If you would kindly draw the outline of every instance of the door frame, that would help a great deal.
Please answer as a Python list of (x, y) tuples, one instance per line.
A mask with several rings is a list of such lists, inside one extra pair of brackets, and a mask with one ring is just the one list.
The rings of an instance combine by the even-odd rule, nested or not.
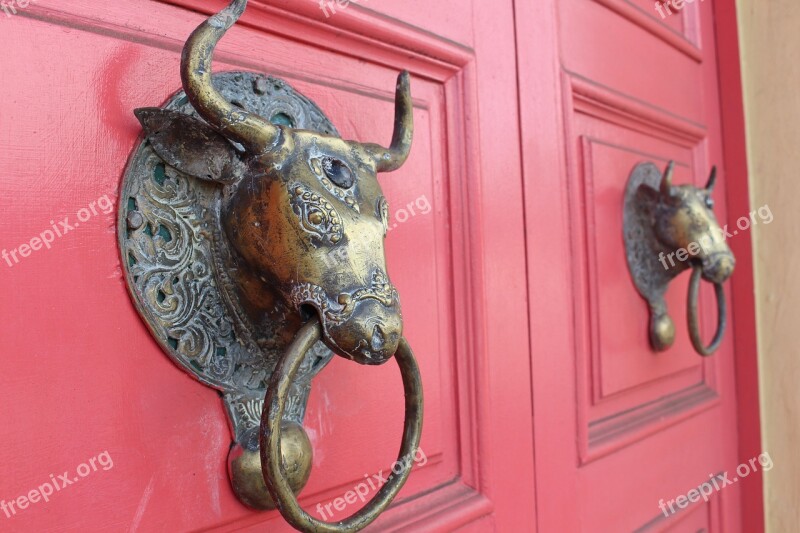
[[(742, 232), (728, 243), (737, 259), (737, 273), (731, 279), (732, 309), (736, 309), (731, 322), (733, 336), (736, 375), (739, 459), (743, 461), (762, 454), (759, 388), (755, 285), (753, 259), (752, 232)], [(716, 0), (713, 4), (719, 82), (720, 108), (723, 153), (726, 172), (727, 207), (731, 213), (749, 213), (751, 209), (748, 170), (744, 104), (739, 46), (738, 17), (735, 0)], [(763, 473), (759, 469), (741, 485), (741, 515), (743, 531), (765, 531), (764, 516)]]

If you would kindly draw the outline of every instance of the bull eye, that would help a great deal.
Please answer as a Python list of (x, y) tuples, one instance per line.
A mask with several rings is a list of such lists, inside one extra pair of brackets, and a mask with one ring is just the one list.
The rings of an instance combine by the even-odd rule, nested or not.
[(348, 189), (352, 187), (354, 183), (354, 175), (350, 168), (342, 161), (338, 159), (329, 157), (325, 157), (322, 161), (322, 167), (325, 174), (329, 180), (337, 186), (344, 189)]
[(706, 207), (710, 210), (714, 210), (713, 209), (715, 205), (713, 198), (710, 196), (706, 196), (705, 199), (705, 203)]

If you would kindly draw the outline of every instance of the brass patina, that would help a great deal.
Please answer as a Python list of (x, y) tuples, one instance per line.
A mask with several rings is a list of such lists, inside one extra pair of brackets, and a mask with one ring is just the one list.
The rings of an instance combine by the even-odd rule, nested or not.
[[(674, 162), (670, 162), (664, 174), (652, 163), (643, 163), (636, 166), (628, 181), (624, 207), (624, 235), (628, 267), (638, 291), (648, 303), (650, 310), (650, 343), (656, 351), (663, 351), (671, 347), (675, 339), (675, 326), (668, 312), (664, 296), (670, 282), (685, 270), (692, 268), (687, 305), (688, 323), (691, 341), (696, 351), (703, 356), (711, 355), (718, 349), (724, 335), (727, 317), (726, 301), (722, 285), (733, 273), (735, 260), (714, 214), (712, 194), (716, 180), (716, 168), (712, 169), (707, 185), (703, 189), (690, 185), (672, 185)], [(702, 345), (697, 308), (699, 284), (701, 278), (715, 285), (718, 307), (718, 327), (710, 346)]]
[(322, 329), (318, 322), (310, 322), (302, 328), (275, 373), (265, 401), (272, 408), (262, 411), (261, 458), (266, 470), (265, 478), (271, 494), (275, 496), (283, 515), (289, 523), (299, 530), (320, 533), (340, 533), (361, 530), (374, 520), (388, 506), (401, 489), (411, 469), (421, 435), (421, 421), (423, 414), (422, 385), (418, 367), (411, 350), (405, 339), (401, 339), (396, 356), (403, 378), (405, 401), (405, 424), (398, 459), (387, 478), (376, 494), (362, 509), (346, 519), (335, 523), (328, 523), (317, 520), (302, 509), (293, 494), (291, 477), (281, 472), (279, 447), (282, 437), (281, 421), (286, 405), (286, 398), (294, 376), (302, 363), (304, 356), (322, 336)]
[(245, 11), (247, 0), (237, 0), (199, 26), (185, 44), (181, 65), (182, 89), (162, 108), (136, 109), (146, 137), (132, 157), (123, 180), (119, 238), (128, 285), (136, 307), (164, 349), (177, 363), (204, 383), (222, 391), (237, 441), (229, 456), (231, 480), (239, 499), (256, 509), (278, 508), (293, 525), (305, 531), (357, 531), (373, 521), (405, 483), (411, 467), (394, 476), (367, 506), (350, 520), (331, 526), (297, 514), (295, 496), (307, 482), (312, 462), (312, 449), (302, 424), (311, 380), (330, 360), (332, 352), (364, 365), (382, 365), (396, 354), (406, 388), (406, 422), (402, 450), (413, 454), (419, 444), (422, 420), (422, 391), (418, 368), (404, 335), (398, 292), (388, 278), (384, 247), (389, 221), (388, 205), (377, 179), (377, 173), (398, 170), (409, 156), (414, 131), (409, 73), (403, 72), (397, 81), (394, 132), (390, 147), (342, 139), (319, 109), (281, 80), (252, 73), (227, 73), (212, 77), (212, 58), (215, 45)]

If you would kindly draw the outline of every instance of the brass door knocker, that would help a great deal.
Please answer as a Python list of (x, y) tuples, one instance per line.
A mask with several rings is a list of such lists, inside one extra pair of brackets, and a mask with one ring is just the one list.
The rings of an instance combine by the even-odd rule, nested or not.
[[(404, 381), (406, 414), (400, 457), (412, 456), (419, 446), (424, 411), (420, 371), (404, 336), (399, 297), (387, 274), (384, 245), (388, 227), (388, 206), (376, 176), (400, 168), (409, 156), (413, 134), (413, 109), (408, 72), (399, 75), (396, 91), (394, 134), (390, 147), (344, 140), (319, 108), (280, 79), (248, 72), (230, 72), (212, 76), (212, 54), (217, 43), (245, 11), (247, 0), (237, 0), (199, 26), (185, 44), (181, 65), (183, 88), (162, 107), (135, 110), (146, 136), (132, 155), (122, 182), (118, 236), (128, 288), (135, 306), (161, 347), (179, 366), (205, 384), (222, 392), (236, 443), (229, 455), (229, 472), (234, 490), (242, 502), (257, 509), (278, 509), (291, 524), (302, 531), (357, 531), (368, 525), (390, 504), (410, 475), (411, 462), (393, 474), (366, 507), (347, 520), (333, 524), (316, 521), (300, 508), (295, 497), (309, 480), (312, 446), (302, 425), (313, 377), (337, 354), (364, 365), (380, 365), (396, 357)], [(329, 259), (334, 251), (347, 259), (332, 265)]]
[[(664, 296), (669, 283), (686, 269), (692, 269), (689, 287), (687, 307), (688, 325), (691, 341), (696, 351), (703, 356), (711, 355), (719, 348), (726, 328), (727, 312), (723, 283), (732, 275), (735, 264), (734, 257), (724, 238), (724, 234), (714, 215), (712, 195), (716, 180), (716, 168), (712, 169), (707, 185), (702, 189), (689, 185), (672, 185), (674, 162), (670, 162), (664, 174), (652, 163), (642, 163), (635, 167), (628, 181), (624, 204), (624, 236), (628, 268), (638, 291), (648, 303), (650, 310), (650, 343), (656, 351), (665, 351), (675, 342), (675, 326), (668, 312)], [(701, 337), (697, 310), (700, 278), (714, 284), (717, 299), (718, 325), (715, 336), (708, 346), (704, 345)]]

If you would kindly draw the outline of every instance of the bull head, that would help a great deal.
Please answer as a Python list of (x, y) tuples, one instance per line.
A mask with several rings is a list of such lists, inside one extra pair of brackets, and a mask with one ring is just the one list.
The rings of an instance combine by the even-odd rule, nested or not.
[(714, 203), (712, 195), (716, 180), (716, 166), (712, 169), (709, 179), (705, 187), (701, 189), (691, 185), (672, 185), (674, 162), (670, 162), (661, 180), (658, 202), (656, 206), (656, 234), (661, 242), (673, 250), (687, 250), (690, 261), (701, 265), (703, 278), (710, 282), (720, 284), (727, 280), (732, 274), (735, 266), (734, 256), (725, 240), (725, 235), (713, 212)]
[(396, 352), (403, 328), (398, 294), (387, 275), (383, 242), (388, 228), (388, 206), (376, 177), (378, 172), (391, 172), (401, 167), (409, 155), (413, 134), (413, 112), (408, 72), (404, 72), (397, 78), (394, 135), (389, 148), (277, 125), (226, 100), (212, 85), (212, 55), (219, 40), (243, 13), (247, 0), (236, 0), (196, 29), (184, 47), (180, 72), (187, 97), (204, 122), (183, 114), (151, 107), (135, 111), (155, 152), (170, 165), (191, 176), (224, 186), (220, 211), (221, 233), (229, 244), (234, 284), (238, 299), (254, 324), (267, 324), (278, 319), (287, 326), (278, 343), (285, 346), (306, 319), (318, 314), (323, 330), (323, 342), (336, 353), (363, 364), (381, 364)]

